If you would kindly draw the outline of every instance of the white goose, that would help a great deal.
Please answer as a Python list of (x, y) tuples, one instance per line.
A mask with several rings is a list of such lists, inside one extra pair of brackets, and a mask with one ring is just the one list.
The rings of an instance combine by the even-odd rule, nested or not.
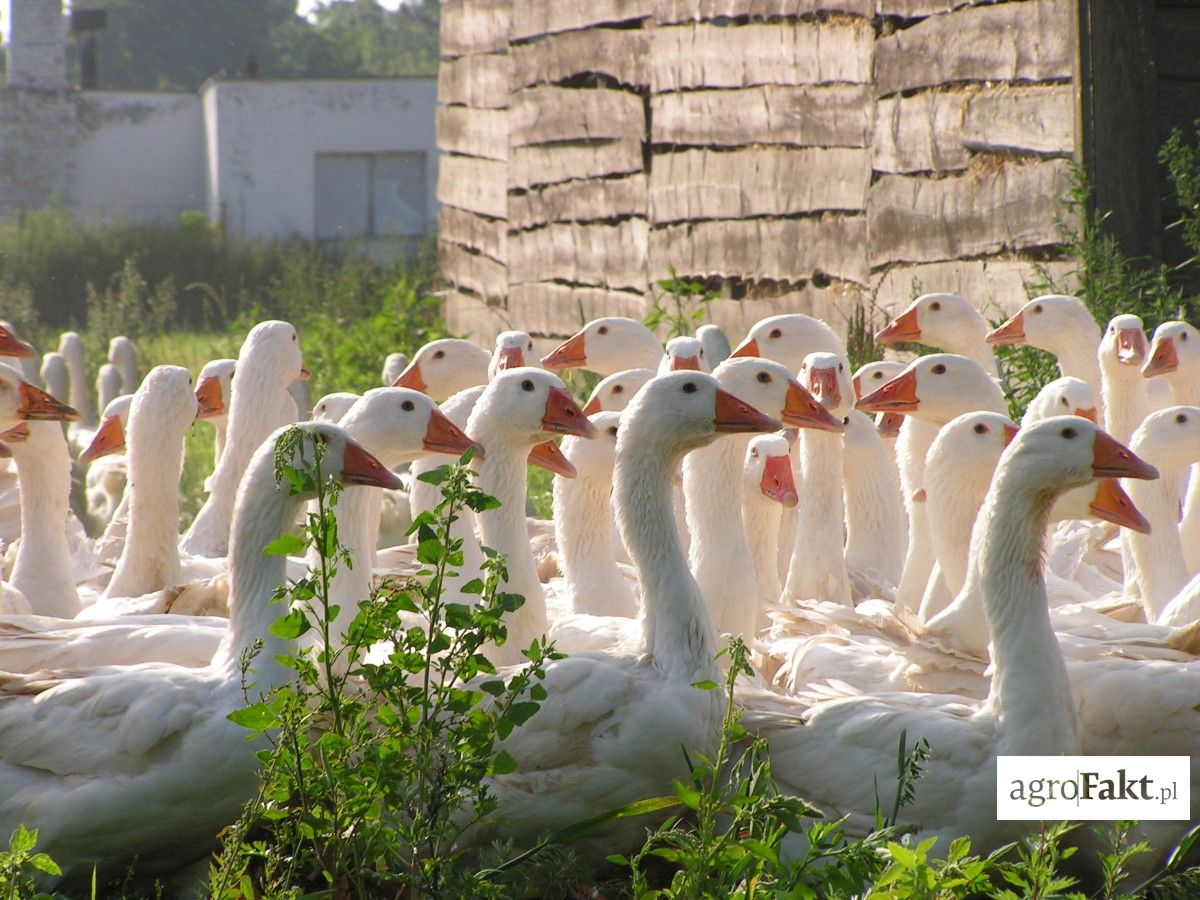
[(95, 384), (98, 401), (98, 408), (104, 410), (113, 399), (123, 394), (121, 373), (112, 363), (105, 363), (98, 370)]
[(43, 355), (40, 370), (40, 377), (48, 392), (52, 395), (58, 397), (64, 397), (69, 396), (70, 382), (70, 375), (63, 357), (56, 350)]
[[(879, 788), (892, 782), (901, 732), (907, 732), (908, 746), (925, 737), (933, 751), (914, 802), (902, 809), (902, 824), (915, 827), (917, 839), (937, 838), (933, 853), (945, 853), (953, 839), (965, 834), (980, 853), (1025, 835), (1030, 824), (997, 821), (995, 811), (995, 760), (998, 755), (1051, 755), (1080, 753), (1078, 722), (1063, 660), (1051, 624), (1038, 562), (1050, 509), (1057, 492), (1097, 477), (1151, 477), (1154, 471), (1085, 419), (1047, 419), (1021, 432), (1005, 452), (976, 527), (989, 626), (993, 639), (995, 672), (989, 697), (982, 704), (964, 703), (961, 698), (926, 694), (853, 695), (810, 705), (798, 718), (768, 711), (748, 710), (743, 717), (745, 728), (770, 740), (773, 774), (787, 792), (806, 797), (832, 817), (847, 815), (846, 833), (859, 836), (874, 828)], [(801, 845), (802, 834), (787, 840)]]
[(268, 321), (255, 326), (243, 342), (236, 365), (238, 384), (250, 385), (251, 389), (234, 391), (229, 407), (228, 439), (213, 474), (209, 496), (181, 541), (181, 549), (189, 554), (203, 556), (222, 556), (226, 554), (235, 492), (251, 456), (267, 435), (284, 424), (295, 421), (297, 411), (296, 404), (287, 389), (303, 370), (296, 331), (288, 322)]
[(1102, 381), (1102, 397), (1106, 430), (1118, 440), (1127, 443), (1138, 426), (1150, 410), (1146, 379), (1141, 375), (1141, 369), (1147, 358), (1147, 343), (1141, 319), (1135, 315), (1123, 314), (1115, 317), (1108, 323), (1098, 350), (1098, 359)]
[(408, 366), (409, 362), (407, 355), (400, 352), (388, 353), (383, 365), (381, 375), (381, 381), (384, 386), (392, 386)]
[(491, 355), (485, 350), (463, 339), (439, 339), (423, 345), (414, 355), (410, 363), (395, 381), (393, 386), (410, 388), (428, 394), (439, 404), (458, 392), (487, 382)]
[(117, 393), (133, 393), (139, 385), (138, 364), (138, 353), (136, 347), (127, 336), (116, 336), (110, 340), (108, 348), (108, 363), (116, 368), (120, 376), (120, 388)]
[(1043, 387), (1029, 404), (1021, 421), (1022, 427), (1047, 418), (1060, 415), (1074, 415), (1097, 422), (1096, 398), (1087, 383), (1072, 376), (1063, 376), (1048, 383)]
[(778, 567), (779, 528), (784, 508), (795, 508), (799, 499), (794, 480), (791, 450), (795, 432), (790, 440), (786, 431), (780, 434), (756, 435), (748, 443), (744, 459), (742, 491), (742, 516), (744, 529), (754, 564), (759, 595), (759, 609), (779, 601), (783, 588)]
[(655, 371), (648, 369), (630, 369), (617, 372), (602, 379), (595, 387), (584, 408), (584, 412), (588, 415), (603, 411), (620, 412), (625, 409), (639, 390), (656, 375)]
[(341, 420), (362, 396), (352, 392), (332, 392), (321, 397), (313, 407), (310, 417), (311, 421), (319, 422), (340, 423)]
[[(883, 360), (864, 364), (855, 373), (852, 380), (856, 400), (880, 387), (901, 373), (907, 364), (891, 360)], [(884, 439), (887, 450), (895, 463), (895, 440), (898, 436), (905, 416), (897, 413), (880, 413), (875, 420), (880, 436)]]
[(946, 352), (974, 359), (989, 373), (998, 373), (997, 363), (987, 341), (989, 325), (978, 310), (962, 296), (949, 293), (933, 293), (919, 296), (898, 316), (876, 335), (875, 341), (886, 345), (911, 342), (919, 342)]
[(679, 336), (670, 339), (667, 343), (662, 357), (658, 366), (657, 374), (662, 374), (669, 371), (688, 370), (711, 372), (712, 370), (705, 357), (703, 345), (698, 338), (687, 336)]
[(95, 548), (98, 561), (105, 562), (115, 561), (120, 554), (126, 538), (128, 525), (128, 499), (125, 494), (128, 473), (124, 450), (126, 445), (125, 436), (133, 395), (127, 394), (114, 399), (104, 409), (100, 423), (89, 444), (78, 457), (78, 462), (87, 464), (86, 485), (89, 509), (93, 511), (95, 516), (106, 523), (102, 535), (97, 539)]
[(79, 334), (72, 331), (61, 333), (58, 350), (67, 367), (69, 378), (68, 403), (79, 412), (80, 428), (89, 428), (95, 425), (95, 417), (88, 394), (89, 382), (87, 375), (83, 342)]
[[(234, 820), (257, 788), (260, 763), (244, 729), (228, 721), (228, 714), (258, 700), (293, 675), (275, 660), (293, 647), (268, 629), (280, 612), (269, 600), (284, 575), (284, 557), (263, 555), (261, 548), (291, 528), (305, 495), (290, 496), (274, 479), (277, 432), (252, 456), (239, 494), (230, 538), (234, 607), (227, 635), (210, 666), (198, 669), (160, 663), (0, 678), (0, 830), (11, 831), (20, 823), (39, 829), (39, 847), (53, 856), (67, 880), (88, 879), (95, 865), (105, 875), (122, 871), (134, 858), (146, 873), (171, 872), (208, 854), (220, 829)], [(396, 487), (398, 479), (333, 425), (304, 424), (297, 427), (327, 446), (321, 474), (341, 477), (346, 483)], [(242, 664), (257, 641), (263, 644), (243, 674)]]
[(200, 408), (197, 418), (208, 421), (215, 429), (215, 445), (214, 462), (219, 462), (225, 445), (228, 422), (228, 414), (232, 393), (232, 380), (237, 360), (224, 358), (210, 361), (203, 366), (198, 376), (196, 394)]
[[(630, 801), (671, 791), (672, 779), (686, 777), (687, 767), (680, 747), (710, 754), (718, 736), (721, 700), (716, 692), (695, 689), (693, 682), (719, 678), (714, 637), (699, 590), (692, 578), (674, 528), (671, 501), (672, 480), (683, 455), (712, 441), (721, 432), (747, 433), (778, 430), (779, 424), (721, 390), (713, 377), (699, 372), (672, 372), (647, 383), (623, 415), (617, 442), (614, 501), (622, 534), (637, 565), (643, 600), (644, 643), (637, 654), (580, 654), (549, 663), (543, 683), (548, 695), (537, 714), (502, 743), (518, 762), (518, 772), (489, 779), (507, 835), (524, 845), (545, 832)], [(604, 853), (644, 841), (644, 823), (618, 824), (619, 834), (606, 831), (601, 840)], [(487, 842), (493, 835), (481, 830), (476, 839)]]
[(650, 330), (642, 323), (626, 317), (603, 317), (592, 321), (541, 360), (542, 366), (551, 372), (580, 368), (606, 376), (628, 369), (642, 368), (656, 370), (663, 355), (663, 346)]
[(541, 367), (534, 351), (534, 344), (531, 336), (523, 331), (505, 331), (497, 336), (494, 349), (489, 361), (487, 374), (488, 380), (494, 378), (497, 372), (525, 366)]
[(844, 434), (843, 480), (846, 521), (845, 560), (851, 583), (852, 596), (858, 599), (893, 596), (901, 577), (906, 551), (907, 525), (897, 469), (883, 437), (869, 417), (858, 410), (850, 410), (845, 419)]

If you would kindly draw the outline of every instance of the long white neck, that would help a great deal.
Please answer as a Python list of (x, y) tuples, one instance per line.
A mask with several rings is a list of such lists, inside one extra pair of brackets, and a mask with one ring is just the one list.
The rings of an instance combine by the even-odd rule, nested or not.
[[(434, 509), (442, 499), (439, 486), (419, 480), (418, 475), (428, 472), (450, 460), (435, 454), (423, 457), (413, 462), (410, 467), (411, 480), (409, 492), (411, 516), (415, 519), (420, 513)], [(465, 430), (471, 413), (479, 397), (483, 392), (485, 386), (478, 386), (459, 392), (440, 405), (442, 413), (458, 428)], [(474, 514), (468, 509), (463, 511), (463, 516), (467, 521), (473, 543)]]
[(898, 474), (891, 454), (869, 418), (859, 411), (850, 411), (851, 424), (846, 433), (843, 474), (846, 520), (846, 567), (851, 572), (874, 572), (886, 583), (895, 586), (900, 581), (906, 549), (907, 527)]
[(128, 484), (113, 515), (107, 524), (101, 536), (96, 543), (96, 549), (97, 559), (101, 561), (117, 560), (123, 550), (128, 533), (129, 513), (129, 495)]
[(935, 560), (927, 526), (925, 504), (913, 500), (914, 496), (924, 485), (924, 465), (927, 452), (937, 434), (937, 426), (907, 416), (896, 441), (896, 451), (904, 502), (909, 522), (909, 534), (904, 568), (894, 601), (899, 608), (915, 612), (920, 606)]
[(1079, 378), (1091, 388), (1093, 397), (1102, 401), (1102, 382), (1098, 360), (1099, 332), (1093, 328), (1093, 333), (1086, 336), (1080, 335), (1077, 339), (1066, 341), (1054, 350), (1061, 375)]
[(143, 414), (131, 419), (128, 453), (128, 478), (125, 496), (129, 498), (129, 525), (123, 550), (104, 594), (105, 598), (136, 596), (177, 585), (180, 579), (180, 561), (178, 547), (179, 507), (179, 487), (183, 464), (182, 453), (183, 431), (170, 435), (155, 427), (150, 415), (152, 408), (138, 411)]
[(783, 588), (778, 565), (779, 532), (783, 508), (778, 502), (766, 497), (757, 488), (749, 488), (743, 491), (742, 508), (742, 519), (756, 574), (760, 607), (778, 602), (782, 595)]
[(982, 531), (980, 562), (986, 614), (992, 641), (993, 675), (988, 705), (999, 713), (1001, 737), (997, 753), (1053, 755), (1078, 753), (1078, 724), (1064, 661), (1051, 622), (1040, 562), (1052, 498), (1044, 489), (1027, 487), (1013, 467), (1000, 467), (978, 521)]
[(844, 552), (843, 441), (842, 435), (806, 430), (800, 436), (800, 453), (803, 484), (799, 505), (795, 548), (784, 590), (784, 599), (793, 604), (809, 600), (829, 601), (850, 604), (851, 597)]
[(219, 462), (222, 456), (227, 436), (228, 418), (225, 414), (211, 418), (210, 421), (214, 428), (214, 461)]
[[(1153, 481), (1126, 479), (1122, 484), (1134, 504), (1152, 526), (1150, 535), (1129, 531), (1126, 538), (1133, 563), (1131, 570), (1126, 571), (1126, 583), (1133, 581), (1144, 605), (1148, 622), (1156, 622), (1171, 601), (1187, 583), (1189, 576), (1178, 524), (1178, 502), (1176, 486), (1182, 473), (1177, 465), (1169, 467), (1150, 453), (1142, 457), (1158, 466), (1162, 477)], [(1134, 445), (1133, 452), (1143, 455), (1145, 450)]]
[(931, 539), (943, 580), (951, 595), (957, 595), (966, 581), (971, 533), (989, 488), (994, 468), (990, 466), (982, 466), (963, 473), (961, 477), (943, 477), (943, 472), (936, 476), (931, 473), (927, 486), (927, 521)]
[(520, 651), (549, 630), (544, 594), (530, 548), (525, 513), (527, 482), (527, 457), (531, 447), (527, 441), (498, 440), (482, 422), (471, 434), (487, 448), (484, 460), (474, 459), (472, 463), (478, 473), (478, 485), (484, 492), (500, 501), (500, 507), (482, 512), (477, 516), (482, 544), (499, 552), (507, 559), (508, 582), (501, 589), (524, 597), (525, 603), (508, 618), (508, 634), (506, 642), (491, 654), (496, 665), (514, 665), (525, 661)]
[(1146, 379), (1142, 376), (1138, 367), (1111, 363), (1102, 370), (1102, 397), (1104, 412), (1104, 426), (1106, 431), (1121, 443), (1128, 444), (1134, 432), (1148, 413), (1149, 406)]
[(559, 565), (566, 580), (575, 612), (597, 615), (635, 617), (638, 613), (638, 605), (632, 590), (617, 568), (613, 550), (613, 519), (611, 503), (611, 472), (604, 472), (601, 477), (555, 478), (553, 486), (553, 516)]
[[(330, 626), (331, 639), (339, 646), (358, 612), (358, 604), (369, 598), (371, 591), (371, 557), (378, 531), (378, 502), (381, 491), (351, 485), (344, 490), (333, 508), (340, 543), (350, 554), (351, 566), (340, 565), (329, 586), (329, 605), (340, 607), (338, 615)], [(306, 553), (306, 562), (310, 571), (317, 571), (320, 564), (320, 558), (315, 548), (310, 547)]]
[(66, 527), (69, 511), (71, 458), (61, 427), (57, 422), (29, 422), (29, 437), (14, 452), (20, 487), (21, 536), (10, 583), (24, 594), (34, 614), (70, 618), (79, 612), (80, 604), (73, 577)]
[(672, 508), (672, 483), (681, 453), (651, 441), (644, 443), (627, 438), (641, 424), (633, 420), (621, 424), (625, 435), (620, 439), (614, 473), (614, 498), (621, 535), (638, 570), (643, 604), (643, 650), (659, 670), (669, 675), (693, 679), (704, 674), (716, 675), (714, 631), (699, 587), (689, 570), (674, 523)]
[(752, 638), (756, 631), (759, 612), (756, 606), (755, 570), (740, 515), (741, 504), (743, 460), (751, 435), (730, 435), (688, 454), (683, 461), (683, 486), (689, 538), (689, 555), (691, 570), (700, 589), (709, 618), (718, 634), (730, 633)]
[(1000, 375), (999, 366), (990, 346), (986, 341), (986, 336), (989, 330), (989, 325), (981, 315), (963, 323), (962, 333), (952, 335), (950, 340), (944, 340), (941, 349), (947, 352), (964, 356), (974, 360), (990, 375)]
[(88, 390), (89, 385), (81, 352), (78, 356), (69, 353), (65, 357), (69, 379), (68, 386), (69, 403), (79, 414), (81, 423), (87, 425), (95, 424)]

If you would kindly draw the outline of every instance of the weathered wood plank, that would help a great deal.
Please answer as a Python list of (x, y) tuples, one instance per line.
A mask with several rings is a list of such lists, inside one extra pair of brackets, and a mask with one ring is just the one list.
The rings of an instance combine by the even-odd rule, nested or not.
[(844, 336), (846, 332), (846, 323), (856, 306), (867, 301), (867, 290), (856, 284), (838, 281), (822, 289), (807, 283), (799, 289), (761, 297), (754, 297), (738, 300), (719, 298), (708, 305), (709, 320), (723, 329), (736, 346), (756, 322), (765, 317), (786, 313), (802, 313), (814, 316), (824, 321), (838, 334)]
[(639, 173), (622, 178), (579, 180), (533, 189), (524, 193), (509, 194), (509, 221), (511, 227), (521, 229), (535, 227), (551, 222), (559, 222), (608, 220), (631, 216), (645, 216), (647, 208), (646, 175)]
[(1074, 66), (1073, 0), (1022, 0), (1003, 4), (966, 8), (948, 14), (932, 16), (912, 27), (878, 40), (875, 45), (875, 67), (876, 89), (880, 96), (918, 88), (964, 81), (1037, 81), (1072, 78)]
[(466, 247), (443, 240), (438, 240), (438, 258), (439, 272), (446, 281), (486, 298), (503, 299), (507, 293), (507, 278), (504, 264), (484, 255), (469, 252)]
[(648, 226), (644, 218), (633, 218), (614, 225), (567, 223), (553, 223), (542, 228), (510, 233), (508, 240), (509, 281), (513, 284), (555, 280), (578, 284), (641, 290), (645, 288)]
[(510, 72), (513, 67), (513, 57), (503, 53), (491, 54), (475, 54), (444, 60), (439, 64), (438, 102), (443, 105), (463, 105), (475, 108), (499, 109), (509, 106), (509, 90)]
[(446, 56), (488, 53), (505, 50), (508, 46), (513, 0), (443, 0), (440, 12), (440, 31), (441, 53)]
[(560, 0), (522, 0), (514, 4), (511, 35), (514, 41), (545, 34), (574, 30), (596, 25), (613, 24), (648, 18), (651, 10), (651, 0), (589, 0), (585, 2), (564, 2)]
[(1074, 87), (1068, 83), (1028, 87), (1000, 87), (987, 89), (968, 97), (962, 124), (962, 142), (967, 148), (978, 151), (1006, 150), (1042, 153), (1072, 153), (1075, 147), (1074, 107), (1075, 103)]
[(511, 111), (506, 109), (478, 109), (462, 106), (438, 106), (436, 117), (438, 146), (441, 151), (502, 161), (508, 158), (508, 124)]
[(963, 90), (947, 91), (924, 91), (908, 97), (896, 96), (882, 99), (877, 103), (873, 140), (873, 166), (879, 172), (953, 171), (966, 168), (970, 157), (961, 142), (961, 126), (966, 95)]
[(653, 0), (654, 23), (659, 25), (727, 18), (748, 17), (752, 19), (766, 19), (836, 13), (844, 13), (870, 18), (874, 11), (874, 0)]
[(867, 239), (866, 217), (827, 214), (820, 217), (800, 219), (762, 219), (689, 223), (656, 228), (650, 234), (650, 276), (652, 280), (667, 277), (672, 266), (682, 275), (754, 278), (793, 282), (808, 281), (817, 271), (836, 278), (867, 284), (868, 272), (862, 249)]
[(699, 91), (658, 95), (652, 98), (651, 139), (653, 143), (710, 146), (743, 146), (753, 144), (791, 144), (805, 146), (835, 146), (866, 147), (870, 142), (872, 102), (870, 86), (830, 85), (799, 87), (769, 85), (735, 90)]
[(506, 259), (507, 224), (504, 220), (485, 217), (453, 207), (443, 205), (439, 211), (438, 226), (438, 236), (440, 240), (463, 245), (503, 263)]
[(652, 29), (651, 34), (651, 87), (657, 92), (694, 88), (733, 88), (767, 84), (794, 85), (838, 82), (869, 83), (874, 32), (867, 19), (851, 19), (836, 23), (786, 22), (725, 27), (707, 23)]
[(490, 349), (494, 344), (496, 336), (503, 331), (513, 330), (514, 326), (509, 322), (505, 309), (500, 305), (490, 305), (481, 298), (452, 289), (443, 292), (443, 311), (449, 330), (453, 333), (470, 339), (479, 345)]
[(631, 138), (641, 141), (646, 135), (645, 113), (641, 96), (627, 91), (596, 88), (569, 88), (543, 86), (519, 90), (513, 94), (510, 127), (510, 142), (513, 147), (560, 141)]
[(1200, 54), (1196, 51), (1200, 43), (1200, 10), (1193, 4), (1186, 7), (1170, 7), (1157, 4), (1154, 11), (1154, 42), (1156, 71), (1159, 77), (1200, 80)]
[[(946, 292), (959, 294), (973, 303), (985, 317), (998, 320), (1014, 313), (1028, 298), (1026, 284), (1035, 284), (1038, 278), (1032, 262), (1013, 258), (995, 258), (893, 266), (878, 275), (875, 299), (876, 305), (885, 317), (898, 314), (911, 302), (915, 285), (918, 293)], [(1069, 293), (1076, 289), (1077, 283), (1071, 274), (1079, 268), (1077, 263), (1069, 261), (1055, 262), (1039, 263), (1047, 269), (1059, 290)]]
[(507, 216), (506, 175), (510, 167), (503, 162), (449, 154), (440, 156), (437, 198), (441, 203), (502, 220)]
[(628, 174), (643, 171), (642, 141), (631, 139), (596, 142), (590, 145), (576, 144), (546, 145), (511, 148), (508, 175), (510, 187), (519, 189), (577, 179)]
[(521, 323), (521, 328), (534, 335), (568, 337), (592, 319), (604, 316), (625, 316), (640, 319), (644, 313), (645, 304), (641, 292), (614, 291), (601, 288), (576, 287), (551, 283), (528, 283), (511, 286), (508, 306), (512, 319)]
[(725, 152), (697, 149), (654, 156), (650, 179), (650, 220), (656, 224), (694, 219), (737, 218), (770, 215), (788, 215), (826, 210), (863, 210), (871, 176), (871, 159), (868, 150), (856, 148), (759, 148)]
[(940, 179), (884, 174), (869, 190), (867, 211), (870, 221), (870, 255), (872, 267), (888, 263), (948, 260), (1053, 244), (1062, 240), (1056, 218), (1063, 214), (1061, 200), (1066, 196), (1071, 177), (1068, 161), (1058, 159), (1026, 164), (1005, 164), (997, 172), (977, 174), (972, 172)]
[(948, 12), (966, 6), (977, 5), (981, 0), (876, 0), (875, 7), (875, 13), (879, 16), (894, 16), (904, 19), (922, 18), (930, 15)]
[(512, 46), (511, 53), (513, 64), (512, 87), (517, 88), (535, 84), (557, 82), (581, 73), (597, 73), (611, 77), (623, 84), (640, 87), (649, 83), (649, 47), (650, 35), (649, 31), (598, 27), (585, 30), (549, 35), (538, 41)]

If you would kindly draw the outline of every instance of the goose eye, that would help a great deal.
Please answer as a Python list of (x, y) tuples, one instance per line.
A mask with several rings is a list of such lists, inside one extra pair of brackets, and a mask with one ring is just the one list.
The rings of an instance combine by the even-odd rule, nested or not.
[(433, 354), (433, 358), (439, 360), (443, 358), (446, 352), (439, 350)]
[(1035, 314), (1040, 314), (1042, 311), (1042, 307), (1040, 304), (1033, 307), (1032, 312)]
[(617, 434), (618, 430), (617, 426), (610, 426), (607, 430), (608, 434), (615, 437)]
[(1063, 429), (1061, 433), (1062, 436), (1067, 439), (1072, 439), (1076, 437), (1077, 433), (1075, 429), (1069, 427)]
[(620, 385), (617, 385), (612, 388), (612, 394), (619, 394), (623, 392), (624, 388)]
[(1187, 416), (1181, 413), (1176, 416), (1176, 422), (1180, 424), (1185, 424), (1188, 420)]
[(689, 394), (697, 392), (697, 385), (692, 382), (688, 382), (683, 385), (682, 391)]
[(1069, 406), (1069, 402), (1068, 402), (1067, 398), (1063, 397), (1060, 400), (1061, 404), (1065, 406)]
[(947, 370), (946, 366), (940, 363), (935, 365), (932, 369), (932, 373), (937, 375), (944, 374)]
[(872, 377), (877, 380), (882, 378), (883, 374), (883, 372), (882, 371), (878, 371), (874, 373)]
[(598, 335), (606, 335), (608, 332), (608, 326), (602, 325), (597, 329)]
[(775, 328), (770, 331), (768, 337), (771, 338), (780, 338), (782, 333), (780, 328)]
[(531, 340), (528, 344), (527, 349), (530, 351), (534, 350), (533, 349), (533, 344)]
[(983, 434), (988, 433), (989, 430), (986, 425), (980, 424), (974, 425), (974, 432), (977, 434)]
[(758, 449), (752, 449), (751, 453), (753, 457), (757, 458), (759, 456), (759, 452)]
[(844, 372), (844, 365), (839, 363), (838, 370), (840, 372)]
[(401, 405), (402, 410), (407, 411), (411, 411), (415, 408), (414, 403), (410, 400), (405, 400)]
[(297, 335), (293, 333), (292, 338), (293, 342), (296, 342), (297, 340)]
[(534, 385), (531, 379), (524, 379), (521, 384), (522, 389), (527, 392), (532, 392), (534, 389)]
[(1188, 337), (1188, 333), (1185, 331), (1180, 333), (1180, 340), (1182, 341), (1186, 341)]
[(757, 376), (757, 381), (764, 384), (769, 383), (773, 380), (768, 372), (760, 372)]
[(936, 301), (931, 303), (929, 308), (933, 311), (939, 311), (941, 307), (940, 302)]

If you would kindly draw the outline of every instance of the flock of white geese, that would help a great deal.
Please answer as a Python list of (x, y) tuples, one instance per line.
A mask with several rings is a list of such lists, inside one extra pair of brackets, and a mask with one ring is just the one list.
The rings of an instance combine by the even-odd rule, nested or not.
[[(774, 777), (831, 816), (846, 816), (851, 837), (873, 829), (877, 796), (891, 796), (900, 736), (927, 739), (933, 753), (901, 822), (946, 847), (961, 834), (981, 853), (1027, 834), (1036, 824), (995, 820), (997, 755), (1192, 755), (1200, 750), (1200, 478), (1188, 474), (1200, 460), (1200, 334), (1184, 321), (1160, 324), (1149, 343), (1137, 316), (1121, 315), (1101, 329), (1076, 297), (1036, 297), (997, 330), (957, 294), (920, 296), (878, 336), (884, 344), (917, 341), (945, 352), (850, 370), (842, 340), (822, 320), (796, 313), (761, 319), (733, 351), (712, 325), (664, 345), (636, 320), (597, 318), (540, 361), (528, 333), (501, 333), (492, 353), (460, 339), (433, 340), (407, 361), (389, 357), (382, 389), (322, 397), (303, 428), (327, 444), (323, 467), (349, 485), (336, 507), (341, 537), (359, 564), (338, 574), (333, 599), (347, 621), (379, 575), (412, 570), (411, 548), (389, 545), (390, 519), (437, 504), (436, 488), (393, 472), (408, 463), (411, 477), (474, 447), (478, 484), (502, 505), (456, 525), (465, 544), (460, 584), (473, 577), (486, 545), (508, 556), (509, 589), (526, 597), (492, 656), (498, 665), (518, 667), (531, 640), (546, 634), (569, 656), (548, 666), (541, 711), (503, 742), (519, 769), (492, 782), (500, 817), (471, 838), (512, 837), (517, 843), (633, 800), (664, 794), (689, 771), (681, 748), (710, 752), (720, 734), (721, 698), (692, 684), (722, 678), (717, 654), (726, 633), (745, 638), (759, 671), (738, 688), (746, 728), (770, 741)], [(214, 360), (199, 374), (159, 365), (138, 382), (133, 345), (116, 338), (97, 379), (102, 415), (91, 427), (81, 342), (70, 333), (33, 373), (34, 348), (0, 329), (0, 444), (12, 460), (0, 474), (0, 528), (9, 527), (0, 618), (0, 836), (24, 822), (71, 880), (137, 863), (142, 872), (172, 874), (202, 861), (257, 787), (255, 746), (226, 716), (247, 703), (240, 666), (247, 648), (263, 642), (247, 677), (251, 702), (290, 676), (274, 657), (294, 648), (270, 632), (273, 588), (310, 562), (260, 553), (295, 522), (302, 501), (273, 480), (275, 441), (299, 416), (294, 384), (306, 376), (294, 327), (272, 320), (249, 332), (236, 360)], [(1043, 389), (1020, 423), (1008, 419), (992, 347), (1024, 343), (1056, 354), (1063, 377)], [(184, 437), (198, 417), (214, 425), (217, 460), (202, 510), (179, 535), (179, 484)], [(555, 472), (552, 524), (526, 518), (527, 464)], [(1151, 869), (1188, 827), (1186, 822), (1145, 822), (1139, 831), (1155, 849), (1132, 866)], [(72, 471), (87, 463), (87, 506), (104, 531), (89, 539), (72, 510)], [(581, 406), (555, 373), (571, 368), (604, 376)], [(603, 850), (639, 841), (646, 825), (636, 820), (602, 836)], [(804, 852), (800, 834), (788, 836), (788, 852)]]

